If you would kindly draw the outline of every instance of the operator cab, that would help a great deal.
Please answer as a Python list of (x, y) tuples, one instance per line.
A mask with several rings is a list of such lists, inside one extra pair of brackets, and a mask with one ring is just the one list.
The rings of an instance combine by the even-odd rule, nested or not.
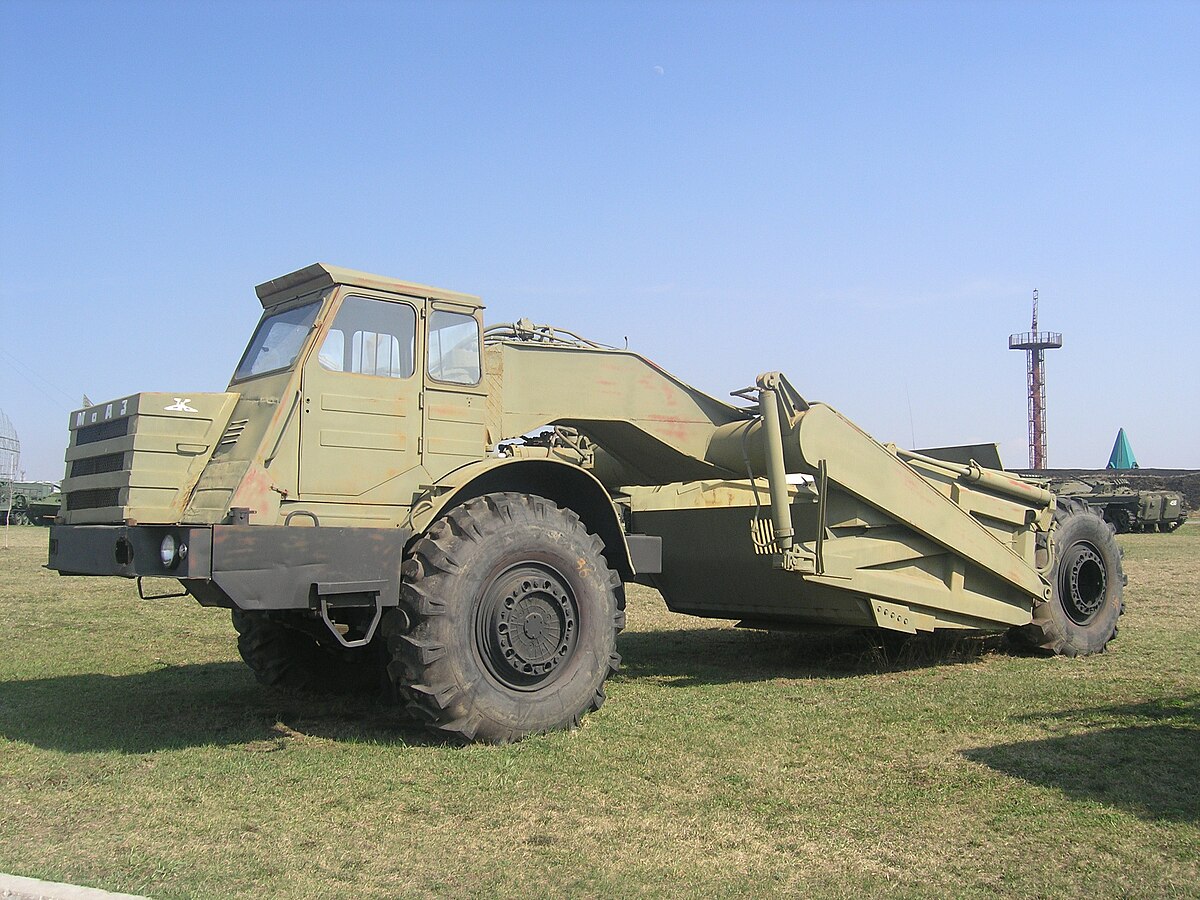
[[(295, 397), (296, 410), (281, 457), (296, 447), (294, 481), (288, 498), (308, 502), (369, 506), (411, 505), (417, 485), (432, 483), (447, 472), (486, 454), (485, 401), (482, 373), (482, 304), (471, 296), (318, 263), (255, 288), (265, 312), (232, 379), (231, 390), (262, 395), (265, 389), (285, 403)], [(286, 374), (286, 384), (265, 376)], [(289, 462), (272, 466), (281, 475)]]

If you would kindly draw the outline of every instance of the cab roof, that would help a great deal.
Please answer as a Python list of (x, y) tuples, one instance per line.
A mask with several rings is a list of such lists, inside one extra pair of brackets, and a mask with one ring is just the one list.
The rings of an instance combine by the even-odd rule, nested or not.
[(291, 273), (257, 285), (255, 291), (264, 308), (304, 294), (338, 285), (364, 288), (426, 299), (440, 300), (473, 308), (483, 308), (480, 299), (475, 296), (322, 263), (315, 263)]

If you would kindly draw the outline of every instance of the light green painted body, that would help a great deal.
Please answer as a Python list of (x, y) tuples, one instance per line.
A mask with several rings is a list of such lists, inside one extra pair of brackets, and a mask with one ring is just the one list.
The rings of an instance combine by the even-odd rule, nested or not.
[[(439, 349), (440, 379), (424, 364), (435, 341), (430, 325), (435, 316), (471, 317), (482, 331), (482, 307), (474, 297), (317, 264), (257, 288), (265, 318), (318, 303), (293, 364), (247, 378), (235, 378), (224, 393), (140, 394), (73, 413), (61, 524), (219, 525), (247, 517), (250, 525), (410, 528), (418, 537), (451, 506), (486, 491), (526, 491), (572, 508), (605, 543), (610, 564), (624, 576), (658, 585), (672, 609), (769, 626), (803, 624), (873, 625), (908, 632), (947, 628), (1005, 628), (1030, 622), (1032, 608), (1048, 598), (1052, 543), (1043, 539), (1051, 529), (1054, 495), (1002, 472), (910, 455), (876, 442), (828, 406), (808, 403), (779, 375), (762, 376), (740, 406), (709, 397), (633, 352), (600, 347), (520, 323), (489, 333), (480, 363), (467, 345)], [(371, 332), (351, 337), (333, 326), (349, 297), (404, 308), (416, 324), (411, 344)], [(639, 571), (624, 534), (662, 537), (662, 572)], [(341, 355), (339, 365), (371, 347), (375, 372), (337, 371), (321, 355), (331, 340)], [(520, 437), (551, 427), (561, 439), (521, 441)], [(478, 383), (467, 383), (473, 365), (482, 367)]]

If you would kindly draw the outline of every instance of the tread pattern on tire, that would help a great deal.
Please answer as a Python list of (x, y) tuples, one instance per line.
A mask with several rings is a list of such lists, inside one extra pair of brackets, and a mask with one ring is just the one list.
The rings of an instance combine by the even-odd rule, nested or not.
[[(588, 531), (576, 514), (534, 494), (497, 493), (474, 498), (446, 513), (413, 545), (403, 564), (402, 604), (405, 616), (385, 616), (380, 628), (387, 645), (389, 676), (405, 708), (428, 728), (460, 740), (510, 741), (541, 731), (578, 727), (582, 716), (599, 709), (606, 699), (604, 682), (619, 669), (620, 657), (615, 648), (615, 637), (625, 626), (625, 601), (622, 580), (604, 561), (602, 540)], [(462, 678), (462, 669), (447, 646), (448, 619), (473, 614), (474, 597), (453, 597), (452, 584), (470, 565), (465, 559), (502, 529), (525, 526), (536, 523), (551, 531), (561, 529), (589, 551), (598, 576), (613, 598), (610, 650), (597, 686), (580, 709), (565, 709), (560, 720), (525, 730), (519, 722), (505, 729), (472, 707), (477, 681)], [(482, 672), (476, 672), (478, 681), (487, 678)], [(537, 702), (531, 693), (528, 702)]]
[[(1063, 621), (1064, 615), (1058, 608), (1057, 596), (1034, 608), (1032, 623), (1012, 630), (1021, 643), (1053, 654), (1072, 657), (1104, 652), (1110, 642), (1117, 638), (1119, 629), (1117, 622), (1125, 610), (1123, 592), (1128, 581), (1121, 564), (1124, 552), (1115, 539), (1116, 526), (1089, 509), (1085, 503), (1072, 499), (1059, 499), (1055, 514), (1055, 534), (1060, 533), (1070, 520), (1078, 516), (1089, 516), (1104, 528), (1102, 539), (1113, 557), (1115, 570), (1108, 577), (1116, 576), (1114, 586), (1118, 605), (1116, 616), (1107, 635), (1102, 631), (1093, 634), (1089, 645), (1081, 647), (1077, 632), (1073, 633), (1071, 627)], [(1054, 591), (1058, 590), (1058, 576), (1056, 559)], [(1058, 547), (1055, 556), (1059, 559), (1066, 548)]]

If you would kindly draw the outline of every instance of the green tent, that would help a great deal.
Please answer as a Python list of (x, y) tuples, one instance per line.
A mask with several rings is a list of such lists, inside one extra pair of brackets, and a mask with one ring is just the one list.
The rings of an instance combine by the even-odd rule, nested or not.
[(1123, 428), (1120, 427), (1106, 468), (1121, 470), (1139, 468), (1138, 464)]

